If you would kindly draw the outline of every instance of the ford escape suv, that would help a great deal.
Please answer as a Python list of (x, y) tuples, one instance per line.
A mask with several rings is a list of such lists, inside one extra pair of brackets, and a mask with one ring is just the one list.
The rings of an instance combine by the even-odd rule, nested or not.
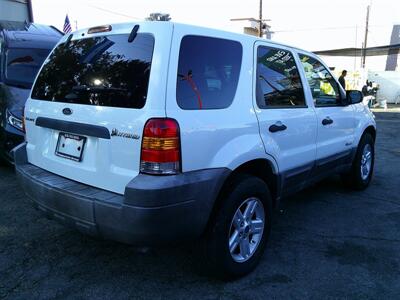
[(13, 150), (18, 178), (27, 195), (42, 212), (85, 233), (136, 245), (156, 245), (194, 239), (201, 241), (205, 262), (220, 276), (239, 277), (253, 270), (263, 254), (270, 231), (272, 211), (281, 199), (333, 173), (340, 173), (347, 184), (357, 189), (365, 189), (370, 182), (374, 164), (375, 123), (371, 112), (361, 103), (362, 97), (359, 91), (345, 92), (324, 63), (312, 53), (250, 36), (167, 22), (145, 22), (102, 26), (78, 31), (63, 37), (42, 66), (25, 107), (26, 143)]

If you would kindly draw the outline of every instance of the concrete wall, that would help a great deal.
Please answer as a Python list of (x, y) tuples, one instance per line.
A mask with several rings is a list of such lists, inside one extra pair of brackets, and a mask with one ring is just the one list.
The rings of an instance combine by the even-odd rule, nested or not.
[(33, 20), (30, 1), (26, 0), (0, 0), (0, 20), (11, 21), (25, 21), (32, 22)]

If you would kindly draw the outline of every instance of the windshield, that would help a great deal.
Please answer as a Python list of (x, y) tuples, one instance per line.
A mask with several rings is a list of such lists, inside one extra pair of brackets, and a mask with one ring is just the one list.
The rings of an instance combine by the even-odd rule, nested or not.
[(128, 43), (128, 34), (96, 37), (76, 40), (61, 44), (57, 47), (46, 62), (36, 82), (32, 92), (33, 99), (89, 105), (129, 108), (142, 108), (146, 101), (154, 43), (154, 37), (150, 34), (138, 34), (132, 42)]
[(11, 84), (24, 86), (30, 88), (43, 62), (48, 55), (51, 49), (40, 49), (18, 48), (9, 48), (6, 53), (6, 61), (5, 76), (6, 82)]

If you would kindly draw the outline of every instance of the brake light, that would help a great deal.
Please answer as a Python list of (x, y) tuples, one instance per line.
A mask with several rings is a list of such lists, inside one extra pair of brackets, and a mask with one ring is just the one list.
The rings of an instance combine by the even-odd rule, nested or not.
[(180, 135), (179, 125), (176, 120), (167, 118), (154, 118), (149, 120), (148, 120), (144, 128), (141, 153), (141, 162), (140, 169), (142, 173), (163, 175), (176, 174), (180, 172), (181, 166)]
[(108, 32), (112, 30), (112, 26), (110, 25), (104, 25), (100, 26), (89, 28), (88, 33), (89, 34), (104, 32)]

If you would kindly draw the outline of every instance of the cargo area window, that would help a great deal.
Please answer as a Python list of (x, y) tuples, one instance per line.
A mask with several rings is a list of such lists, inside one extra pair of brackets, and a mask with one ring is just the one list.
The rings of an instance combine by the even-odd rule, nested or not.
[(132, 43), (128, 43), (128, 34), (103, 36), (74, 40), (59, 45), (50, 56), (39, 75), (32, 92), (32, 99), (89, 105), (139, 109), (143, 107), (146, 102), (154, 44), (154, 38), (151, 34), (139, 33)]
[(288, 51), (281, 49), (273, 48), (265, 46), (259, 46), (257, 52), (257, 78), (256, 83), (257, 105), (261, 108), (287, 108), (306, 107), (304, 92), (298, 70), (292, 54)]
[(180, 49), (176, 90), (177, 102), (180, 108), (189, 110), (206, 109), (221, 109), (230, 106), (234, 98), (238, 83), (242, 59), (242, 45), (238, 42), (230, 40), (199, 36), (188, 35), (182, 38)]

